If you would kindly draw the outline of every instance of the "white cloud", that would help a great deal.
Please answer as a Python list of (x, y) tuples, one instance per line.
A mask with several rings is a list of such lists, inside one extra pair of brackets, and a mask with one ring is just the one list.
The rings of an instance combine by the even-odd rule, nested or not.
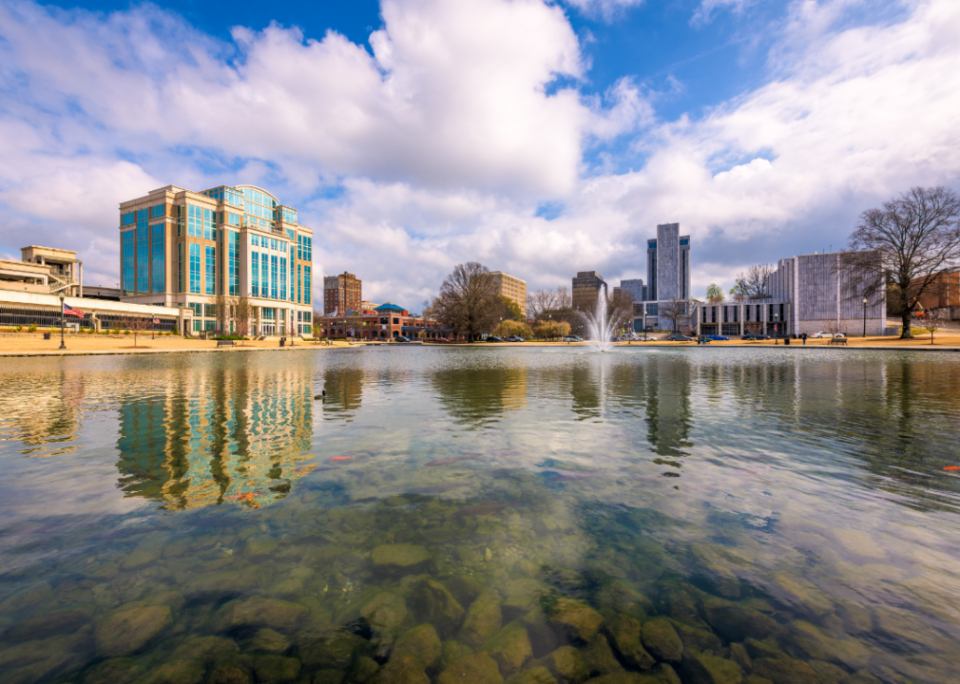
[[(8, 210), (0, 229), (0, 247), (9, 252), (28, 229), (53, 245), (68, 239), (105, 285), (116, 281), (116, 203), (170, 182), (200, 190), (224, 182), (253, 182), (298, 199), (301, 220), (315, 228), (317, 269), (328, 274), (350, 269), (364, 279), (366, 297), (418, 308), (455, 263), (475, 259), (525, 278), (531, 288), (567, 283), (576, 270), (597, 269), (609, 278), (644, 276), (645, 242), (659, 223), (677, 221), (694, 237), (694, 291), (748, 263), (844, 243), (857, 213), (914, 184), (946, 184), (959, 179), (960, 61), (960, 7), (948, 0), (916, 0), (897, 20), (845, 29), (841, 19), (850, 2), (796, 2), (778, 36), (767, 84), (715, 106), (701, 117), (658, 122), (652, 98), (626, 76), (601, 98), (580, 93), (589, 73), (575, 35), (559, 7), (532, 0), (388, 1), (383, 5), (384, 29), (372, 36), (373, 54), (335, 33), (308, 42), (293, 28), (234, 32), (235, 43), (217, 43), (168, 13), (146, 6), (104, 17), (7, 4), (0, 7), (0, 86), (7, 95), (0, 107), (0, 201)], [(583, 154), (595, 140), (604, 143), (605, 165), (591, 168)], [(623, 174), (612, 169), (634, 152), (644, 155), (643, 167)], [(553, 221), (535, 215), (538, 204), (549, 200), (563, 209)], [(344, 190), (332, 199), (313, 198), (318, 185)], [(763, 241), (779, 241), (772, 255), (754, 252)], [(555, 92), (547, 87), (558, 74), (566, 78)], [(611, 142), (632, 135), (632, 150)]]
[(631, 7), (641, 5), (645, 0), (565, 0), (567, 4), (578, 9), (580, 11), (589, 16), (598, 16), (610, 21), (621, 12)]
[(737, 14), (742, 13), (746, 7), (754, 2), (754, 0), (701, 0), (700, 4), (692, 17), (691, 22), (694, 26), (700, 26), (710, 22), (717, 11), (726, 9)]

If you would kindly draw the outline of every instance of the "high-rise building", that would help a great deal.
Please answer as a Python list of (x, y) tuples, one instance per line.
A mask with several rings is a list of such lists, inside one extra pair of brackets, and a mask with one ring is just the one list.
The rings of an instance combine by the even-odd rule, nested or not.
[(362, 308), (362, 281), (356, 278), (354, 274), (345, 273), (334, 276), (324, 277), (324, 315), (334, 314), (345, 315), (350, 312), (360, 312)]
[(500, 271), (493, 271), (491, 274), (496, 290), (496, 294), (503, 296), (517, 303), (525, 319), (527, 312), (527, 290), (525, 281)]
[(647, 265), (647, 296), (644, 301), (659, 301), (686, 300), (690, 299), (690, 236), (679, 236), (679, 223), (657, 225), (657, 238), (648, 240)]
[(646, 288), (642, 279), (632, 279), (628, 280), (621, 280), (619, 288), (614, 288), (615, 293), (618, 290), (630, 296), (634, 302), (642, 302), (646, 300)]
[(222, 312), (217, 316), (216, 303), (219, 296), (248, 298), (252, 308), (251, 329), (254, 334), (310, 334), (312, 315), (312, 229), (298, 223), (297, 210), (281, 204), (271, 193), (252, 185), (220, 186), (199, 193), (170, 185), (120, 204), (120, 258), (121, 294), (123, 301), (169, 307), (192, 307), (194, 331), (215, 330), (236, 324)]
[(572, 279), (572, 305), (575, 310), (586, 311), (594, 311), (597, 301), (598, 293), (602, 289), (606, 295), (607, 288), (607, 284), (601, 275), (594, 271), (589, 271), (585, 272), (578, 272), (577, 276)]

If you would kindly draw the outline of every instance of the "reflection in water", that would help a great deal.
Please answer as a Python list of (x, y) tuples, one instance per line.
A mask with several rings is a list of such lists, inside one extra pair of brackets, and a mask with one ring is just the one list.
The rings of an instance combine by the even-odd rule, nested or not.
[[(560, 667), (574, 663), (570, 682), (620, 671), (655, 673), (660, 681), (941, 683), (955, 678), (960, 616), (957, 478), (948, 471), (960, 433), (953, 391), (960, 379), (960, 361), (949, 356), (791, 350), (621, 350), (601, 356), (572, 351), (426, 349), (68, 360), (0, 371), (2, 387), (16, 387), (0, 403), (0, 683), (193, 682), (461, 681), (461, 673), (493, 668), (488, 680), (561, 681)], [(49, 408), (50, 421), (29, 417), (25, 406)], [(67, 448), (55, 458), (24, 458)], [(630, 648), (639, 632), (646, 648)], [(311, 401), (322, 386), (328, 400)]]
[(292, 482), (307, 473), (301, 454), (310, 449), (312, 425), (312, 396), (309, 376), (296, 368), (266, 373), (252, 365), (229, 368), (200, 369), (191, 373), (171, 376), (166, 384), (150, 397), (122, 399), (119, 408), (118, 470), (121, 474), (120, 485), (127, 496), (141, 497), (162, 503), (163, 509), (180, 510), (221, 503), (226, 498), (257, 506), (288, 494)]

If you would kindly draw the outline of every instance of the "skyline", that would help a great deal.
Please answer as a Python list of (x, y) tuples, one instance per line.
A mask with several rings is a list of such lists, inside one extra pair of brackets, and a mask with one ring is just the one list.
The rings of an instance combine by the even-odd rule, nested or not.
[(944, 0), (874, 3), (845, 0), (814, 2), (571, 0), (565, 3), (495, 0), (358, 2), (347, 8), (292, 8), (207, 3), (200, 7), (185, 1), (156, 5), (97, 2), (43, 5), (21, 1), (0, 6), (0, 208), (0, 258), (14, 258), (27, 243), (78, 250), (91, 285), (113, 286), (118, 279), (117, 204), (170, 183), (199, 190), (222, 184), (258, 184), (300, 210), (302, 222), (316, 230), (314, 296), (322, 295), (322, 277), (350, 270), (364, 280), (364, 296), (420, 307), (456, 263), (476, 261), (527, 280), (529, 290), (566, 284), (578, 270), (597, 270), (610, 282), (646, 276), (646, 239), (657, 224), (678, 222), (695, 244), (691, 257), (692, 295), (699, 297), (711, 281), (729, 288), (736, 273), (752, 264), (844, 246), (859, 213), (915, 185), (957, 185), (960, 161), (948, 154), (960, 141), (960, 75), (954, 67), (960, 55), (960, 7)]

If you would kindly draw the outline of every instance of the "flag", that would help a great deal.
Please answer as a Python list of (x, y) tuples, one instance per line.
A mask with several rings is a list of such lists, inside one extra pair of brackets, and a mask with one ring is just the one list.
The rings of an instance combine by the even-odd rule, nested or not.
[(153, 325), (159, 325), (160, 321), (159, 318), (155, 317), (153, 319)]
[(72, 315), (82, 318), (86, 315), (82, 310), (74, 308), (64, 302), (63, 311), (64, 315)]

